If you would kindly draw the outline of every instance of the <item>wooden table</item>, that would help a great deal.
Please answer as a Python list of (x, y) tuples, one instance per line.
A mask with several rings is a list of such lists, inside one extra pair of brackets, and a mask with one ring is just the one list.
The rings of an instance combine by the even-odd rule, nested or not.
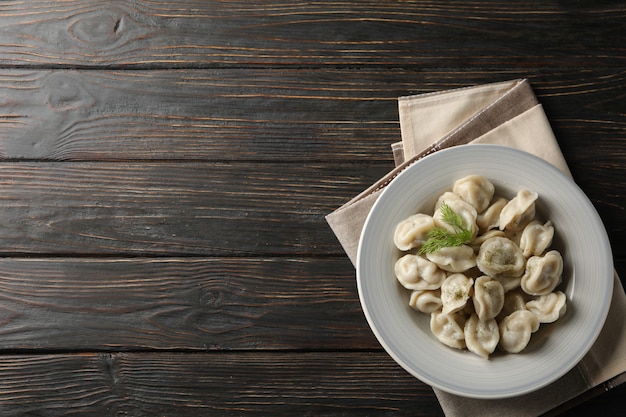
[[(430, 388), (404, 371), (383, 351), (367, 325), (358, 300), (354, 270), (323, 217), (394, 167), (389, 145), (400, 140), (397, 106), (398, 96), (527, 77), (543, 105), (576, 181), (593, 201), (608, 229), (619, 274), (626, 278), (626, 30), (626, 5), (619, 1), (318, 1), (163, 1), (1, 1), (0, 7), (0, 415), (5, 416), (356, 416), (439, 416), (443, 414)], [(623, 415), (623, 387), (581, 403), (563, 415)]]

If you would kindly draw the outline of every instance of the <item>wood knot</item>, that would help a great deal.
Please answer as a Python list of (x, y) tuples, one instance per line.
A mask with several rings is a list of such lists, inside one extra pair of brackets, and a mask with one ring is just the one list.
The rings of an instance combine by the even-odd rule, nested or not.
[(213, 309), (218, 309), (222, 307), (224, 301), (223, 298), (223, 294), (219, 291), (208, 291), (204, 292), (200, 298), (200, 306), (207, 307)]
[(46, 79), (44, 88), (47, 96), (47, 102), (50, 107), (57, 110), (68, 110), (91, 107), (95, 104), (95, 99), (89, 94), (81, 83), (78, 74), (62, 73), (53, 73)]
[(96, 10), (78, 15), (70, 24), (68, 30), (71, 38), (76, 42), (84, 46), (101, 50), (114, 47), (138, 31), (140, 27), (128, 14), (121, 10), (113, 8)]

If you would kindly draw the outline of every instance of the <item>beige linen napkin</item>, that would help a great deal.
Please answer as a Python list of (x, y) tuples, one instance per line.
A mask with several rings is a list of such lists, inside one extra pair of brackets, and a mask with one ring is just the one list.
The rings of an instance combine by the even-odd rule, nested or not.
[[(355, 264), (359, 238), (368, 213), (385, 186), (407, 166), (426, 155), (451, 146), (475, 143), (489, 143), (510, 146), (532, 153), (548, 161), (568, 175), (569, 170), (542, 107), (538, 102), (527, 80), (514, 80), (504, 82), (400, 98), (398, 102), (402, 142), (391, 146), (397, 167), (366, 190), (326, 217), (327, 221), (339, 240), (351, 261)], [(483, 400), (461, 397), (434, 389), (446, 416), (492, 416), (521, 417), (541, 415), (576, 397), (585, 398), (596, 392), (610, 389), (626, 381), (626, 336), (624, 320), (626, 313), (626, 296), (617, 274), (615, 274), (613, 298), (607, 321), (597, 341), (582, 361), (570, 372), (549, 386), (526, 395), (500, 400)]]

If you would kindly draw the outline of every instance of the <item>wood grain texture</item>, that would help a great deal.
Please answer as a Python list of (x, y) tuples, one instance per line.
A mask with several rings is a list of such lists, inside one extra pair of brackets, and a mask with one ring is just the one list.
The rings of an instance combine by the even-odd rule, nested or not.
[(3, 382), (0, 391), (0, 412), (4, 417), (41, 416), (102, 416), (106, 417), (199, 416), (291, 416), (295, 415), (328, 416), (443, 416), (442, 410), (432, 399), (431, 389), (404, 371), (383, 352), (343, 353), (261, 353), (209, 353), (115, 353), (95, 353), (24, 356), (9, 355), (0, 357), (0, 378)]
[(331, 71), (318, 73), (302, 70), (275, 72), (267, 70), (250, 70), (108, 71), (16, 71), (0, 72), (0, 133), (2, 137), (0, 153), (4, 158), (18, 159), (89, 160), (125, 160), (129, 159), (295, 161), (357, 159), (369, 154), (371, 159), (391, 161), (390, 144), (400, 140), (396, 95), (389, 88), (384, 72), (357, 75), (353, 72)]
[(491, 1), (447, 2), (362, 1), (358, 2), (325, 1), (305, 3), (286, 1), (261, 2), (254, 4), (244, 1), (139, 1), (133, 0), (105, 3), (96, 0), (3, 2), (0, 8), (0, 65), (8, 66), (157, 67), (181, 67), (251, 65), (268, 66), (366, 66), (495, 67), (561, 66), (566, 67), (603, 66), (623, 66), (625, 61), (624, 42), (606, 42), (607, 38), (624, 40), (623, 22), (626, 15), (626, 7), (618, 2), (580, 2), (563, 4), (559, 1), (514, 1), (495, 3)]
[[(622, 92), (626, 74), (623, 69), (593, 69), (582, 71), (543, 69), (476, 71), (461, 70), (349, 69), (290, 69), (280, 70), (243, 68), (223, 70), (103, 71), (54, 70), (48, 71), (0, 70), (0, 157), (5, 159), (86, 160), (148, 160), (279, 161), (391, 161), (390, 145), (401, 140), (397, 104), (398, 97), (517, 78), (528, 78), (547, 112), (559, 139), (572, 163), (581, 163), (580, 172), (594, 172), (589, 157), (617, 165), (624, 165), (623, 145), (626, 141), (626, 101)], [(591, 142), (595, 153), (581, 151)]]
[[(214, 415), (227, 416), (291, 416), (295, 415), (328, 416), (384, 416), (441, 417), (444, 413), (433, 399), (431, 389), (405, 372), (383, 352), (362, 352), (357, 355), (339, 352), (293, 353), (234, 352), (225, 354), (205, 353), (95, 353), (40, 355), (7, 355), (0, 357), (0, 377), (4, 383), (0, 394), (0, 412), (6, 417), (39, 416), (103, 416), (107, 417), (198, 416)], [(626, 386), (621, 386), (561, 415), (574, 416), (601, 413), (606, 416), (619, 416), (623, 408), (623, 398)]]
[(7, 163), (0, 165), (0, 228), (0, 251), (6, 254), (37, 253), (64, 255), (73, 254), (178, 255), (221, 255), (258, 256), (275, 254), (344, 255), (341, 247), (323, 217), (382, 176), (390, 167), (385, 165), (317, 164), (141, 163)]
[(41, 259), (0, 259), (0, 351), (30, 350), (57, 351), (71, 346), (71, 350), (202, 350), (316, 350), (380, 349), (365, 320), (358, 299), (354, 269), (347, 259), (320, 259), (316, 258), (272, 259), (211, 258), (207, 259), (71, 259)]

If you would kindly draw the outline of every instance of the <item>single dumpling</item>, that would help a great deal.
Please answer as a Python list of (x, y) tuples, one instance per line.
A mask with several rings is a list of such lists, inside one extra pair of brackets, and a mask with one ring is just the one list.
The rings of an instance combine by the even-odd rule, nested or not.
[(540, 296), (537, 298), (526, 303), (526, 308), (535, 314), (541, 323), (553, 323), (565, 314), (567, 307), (565, 293), (559, 291)]
[(538, 193), (525, 189), (523, 189), (518, 192), (516, 196), (505, 205), (500, 214), (499, 223), (500, 230), (509, 230), (514, 231), (522, 229), (527, 224), (535, 217), (535, 202), (538, 197)]
[(485, 233), (490, 230), (498, 228), (499, 224), (500, 214), (502, 210), (509, 201), (504, 198), (500, 197), (496, 197), (490, 205), (482, 212), (478, 214), (476, 222), (479, 228), (479, 233)]
[(464, 330), (465, 320), (459, 315), (455, 314), (447, 315), (440, 311), (431, 313), (430, 326), (431, 331), (436, 338), (442, 343), (450, 347), (461, 349), (466, 348)]
[(486, 359), (494, 352), (498, 344), (500, 338), (498, 322), (493, 318), (486, 320), (482, 320), (474, 313), (466, 322), (464, 328), (465, 342), (468, 350)]
[(428, 314), (432, 313), (442, 308), (441, 293), (440, 289), (435, 290), (416, 290), (412, 292), (409, 301), (409, 305), (414, 309), (420, 312)]
[(397, 279), (405, 288), (412, 290), (433, 290), (439, 288), (446, 277), (446, 273), (442, 270), (438, 268), (436, 264), (418, 255), (406, 254), (397, 260), (394, 267), (394, 271)]
[(497, 236), (486, 240), (481, 246), (476, 261), (478, 267), (482, 273), (493, 278), (513, 278), (521, 276), (524, 272), (525, 263), (526, 261), (520, 248), (514, 242), (507, 238)]
[(486, 177), (479, 175), (469, 175), (456, 181), (453, 185), (453, 192), (461, 197), (465, 201), (471, 204), (475, 208), (477, 212), (482, 212), (488, 207), (494, 195), (495, 187)]
[(461, 246), (448, 247), (444, 247), (435, 252), (426, 254), (426, 258), (437, 265), (442, 269), (449, 272), (464, 272), (476, 266), (476, 256), (472, 247), (465, 245), (459, 245)]
[[(449, 208), (456, 214), (460, 216), (466, 229), (471, 230), (474, 238), (478, 232), (478, 228), (476, 224), (477, 212), (475, 208), (470, 204), (461, 199), (445, 201)], [(433, 214), (433, 219), (436, 226), (446, 229), (451, 233), (456, 233), (459, 231), (454, 227), (443, 220), (443, 214), (440, 206)]]
[(551, 293), (561, 281), (563, 269), (563, 260), (560, 253), (555, 250), (551, 250), (543, 256), (533, 256), (529, 258), (526, 264), (526, 270), (521, 279), (521, 287), (524, 292), (531, 295), (545, 295)]
[(542, 225), (539, 221), (532, 221), (523, 230), (520, 240), (520, 247), (525, 257), (536, 256), (543, 254), (546, 249), (551, 245), (554, 235), (554, 228), (551, 222), (549, 221)]
[(473, 284), (474, 280), (460, 273), (456, 273), (449, 276), (445, 279), (441, 285), (441, 290), (442, 312), (445, 314), (450, 314), (462, 310), (466, 305), (472, 294)]
[(480, 248), (485, 241), (494, 237), (507, 237), (506, 233), (502, 231), (498, 230), (490, 230), (485, 233), (478, 235), (469, 245), (474, 249), (475, 253), (479, 252)]
[(394, 242), (397, 248), (403, 251), (406, 251), (421, 246), (427, 239), (428, 234), (435, 226), (433, 218), (425, 214), (420, 213), (413, 215), (397, 224), (394, 234)]
[(511, 291), (505, 293), (504, 301), (502, 309), (497, 318), (498, 321), (500, 321), (505, 317), (511, 314), (516, 311), (523, 310), (527, 310), (526, 303), (526, 299), (527, 295), (520, 289), (518, 289)]
[(538, 318), (531, 312), (527, 310), (518, 310), (507, 316), (499, 323), (500, 337), (499, 344), (504, 351), (511, 353), (517, 353), (526, 348), (530, 340), (532, 334), (538, 329), (540, 324)]
[(450, 206), (450, 202), (454, 200), (461, 200), (460, 196), (450, 191), (447, 191), (442, 194), (441, 194), (436, 202), (435, 206), (433, 211), (435, 212), (445, 203)]
[(480, 320), (486, 320), (494, 318), (500, 313), (504, 304), (505, 293), (503, 287), (500, 282), (487, 276), (481, 276), (475, 280), (474, 285), (473, 303), (475, 312)]

